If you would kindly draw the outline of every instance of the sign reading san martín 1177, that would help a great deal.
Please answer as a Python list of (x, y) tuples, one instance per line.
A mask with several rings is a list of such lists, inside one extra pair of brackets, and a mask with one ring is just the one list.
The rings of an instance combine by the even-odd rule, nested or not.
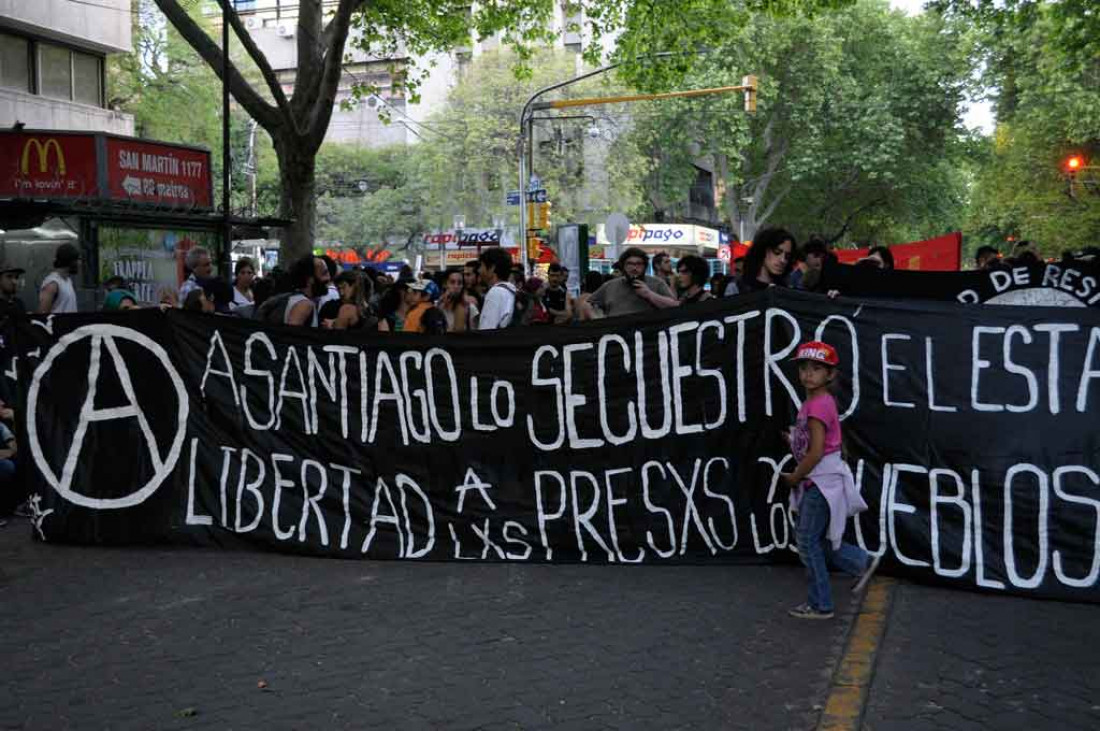
[(212, 205), (212, 182), (209, 152), (202, 149), (104, 134), (49, 131), (0, 131), (0, 197), (120, 202), (180, 209), (209, 209)]
[(870, 510), (848, 527), (851, 539), (887, 556), (886, 569), (969, 588), (1096, 601), (1100, 596), (1100, 447), (1096, 427), (1100, 398), (1100, 318), (1094, 309), (1000, 308), (943, 303), (857, 304), (771, 290), (676, 311), (606, 320), (574, 328), (542, 328), (448, 337), (362, 336), (258, 326), (250, 321), (180, 312), (58, 317), (24, 325), (19, 331), (21, 390), (27, 413), (24, 437), (41, 537), (53, 541), (120, 543), (157, 541), (262, 547), (326, 556), (407, 559), (642, 563), (793, 559), (793, 529), (777, 474), (793, 467), (780, 434), (791, 422), (800, 398), (790, 354), (803, 339), (825, 339), (842, 353), (841, 393), (847, 454)]

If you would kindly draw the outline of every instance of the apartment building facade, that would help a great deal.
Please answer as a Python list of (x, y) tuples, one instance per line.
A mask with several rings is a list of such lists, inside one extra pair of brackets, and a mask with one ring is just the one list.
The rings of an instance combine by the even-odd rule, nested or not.
[(108, 109), (106, 103), (106, 60), (114, 54), (131, 52), (131, 0), (97, 0), (90, 2), (71, 0), (0, 0), (0, 127), (8, 128), (21, 125), (28, 129), (78, 130), (133, 135), (133, 116)]

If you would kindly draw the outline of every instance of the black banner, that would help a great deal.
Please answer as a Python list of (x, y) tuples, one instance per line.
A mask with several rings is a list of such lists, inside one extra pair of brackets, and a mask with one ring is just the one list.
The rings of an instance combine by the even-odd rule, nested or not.
[(865, 266), (829, 263), (824, 274), (825, 288), (838, 290), (844, 296), (900, 298), (915, 298), (987, 304), (1067, 307), (1100, 306), (1100, 265), (1089, 261), (1075, 260), (1030, 265), (1004, 266), (991, 270), (952, 272), (937, 272), (890, 270), (885, 271)]
[(366, 336), (259, 325), (230, 317), (159, 311), (48, 318), (21, 327), (19, 368), (26, 420), (20, 452), (31, 467), (37, 530), (44, 540), (124, 544), (164, 541), (253, 546), (335, 557), (645, 563), (793, 559), (793, 527), (778, 473), (794, 467), (780, 434), (791, 424), (801, 396), (790, 355), (800, 341), (820, 338), (836, 345), (842, 356), (840, 406), (850, 464), (870, 509), (848, 527), (850, 539), (887, 556), (887, 568), (964, 587), (1096, 601), (1100, 556), (1100, 316), (1090, 308), (976, 308), (930, 302), (873, 304), (774, 290), (687, 308), (560, 328), (546, 327), (436, 338), (405, 334)]

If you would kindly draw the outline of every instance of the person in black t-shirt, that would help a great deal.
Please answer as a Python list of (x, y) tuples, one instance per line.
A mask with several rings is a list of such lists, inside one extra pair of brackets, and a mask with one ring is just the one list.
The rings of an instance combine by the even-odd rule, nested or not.
[(554, 324), (567, 324), (573, 320), (573, 311), (574, 307), (573, 298), (565, 286), (568, 271), (558, 263), (551, 263), (548, 268), (548, 282), (543, 293), (543, 301), (551, 317)]

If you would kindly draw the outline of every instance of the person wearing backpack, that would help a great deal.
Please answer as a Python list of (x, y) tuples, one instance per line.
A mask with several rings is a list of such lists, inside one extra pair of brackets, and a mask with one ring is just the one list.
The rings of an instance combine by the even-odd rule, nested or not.
[(315, 257), (311, 253), (295, 261), (287, 275), (290, 282), (291, 291), (270, 297), (256, 309), (254, 317), (266, 323), (313, 327), (318, 327), (317, 309), (313, 299), (326, 293), (327, 287), (319, 282), (314, 261)]
[(480, 278), (486, 288), (485, 298), (478, 325), (478, 330), (489, 330), (505, 328), (512, 324), (514, 312), (517, 305), (517, 289), (509, 280), (512, 268), (512, 259), (509, 253), (501, 247), (489, 247), (479, 254)]

